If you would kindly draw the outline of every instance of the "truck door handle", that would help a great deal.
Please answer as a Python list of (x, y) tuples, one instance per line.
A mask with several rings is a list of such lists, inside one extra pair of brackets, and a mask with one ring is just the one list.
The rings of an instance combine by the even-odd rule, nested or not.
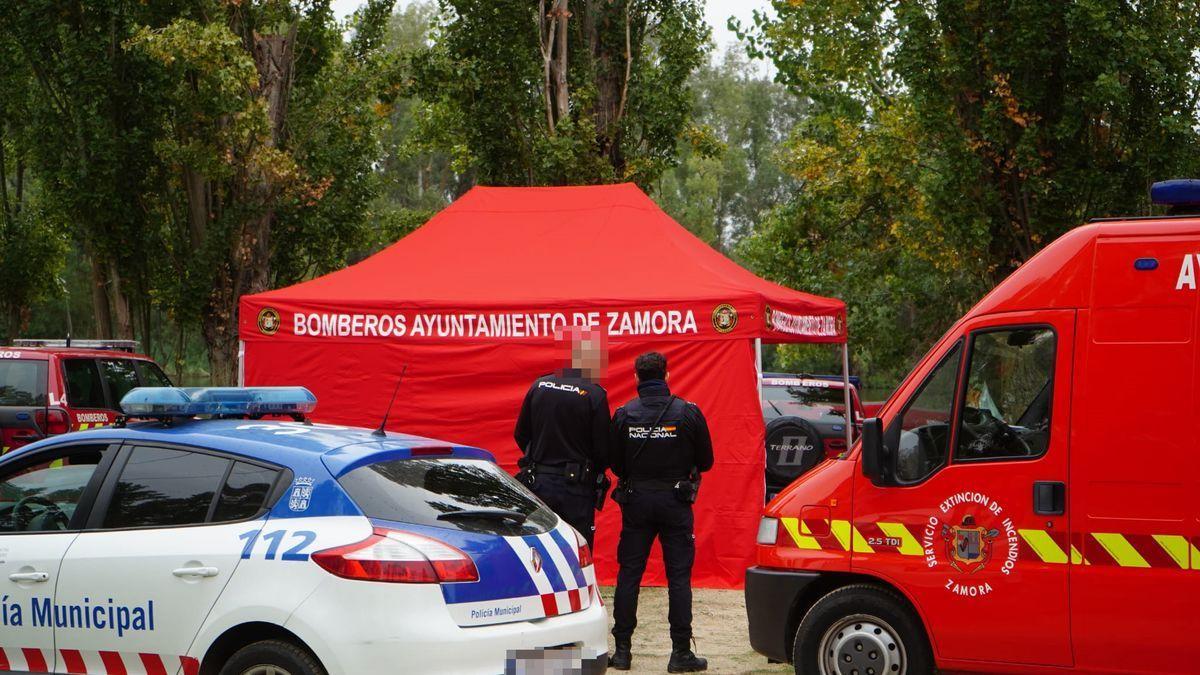
[(184, 567), (173, 570), (172, 574), (177, 577), (186, 578), (204, 578), (218, 576), (219, 570), (214, 567), (200, 566), (202, 567)]
[(1036, 481), (1033, 486), (1034, 514), (1039, 515), (1065, 515), (1065, 483), (1058, 481)]
[(38, 583), (45, 582), (49, 579), (49, 574), (45, 572), (22, 572), (20, 573), (14, 573), (9, 575), (9, 579), (14, 582), (34, 582)]

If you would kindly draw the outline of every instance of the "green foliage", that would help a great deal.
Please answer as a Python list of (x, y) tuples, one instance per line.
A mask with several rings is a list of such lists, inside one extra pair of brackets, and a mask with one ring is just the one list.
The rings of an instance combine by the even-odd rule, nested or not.
[(792, 95), (782, 86), (760, 76), (739, 51), (729, 51), (720, 62), (700, 68), (692, 77), (693, 120), (678, 148), (679, 165), (666, 171), (654, 187), (659, 203), (675, 219), (714, 247), (723, 248), (747, 235), (772, 207), (793, 197), (799, 183), (785, 171), (777, 150), (805, 114), (805, 102)]
[(858, 369), (885, 379), (895, 378), (978, 297), (1052, 239), (1090, 217), (1148, 212), (1146, 189), (1152, 180), (1195, 173), (1198, 168), (1196, 99), (1200, 26), (1194, 19), (1200, 4), (1192, 0), (1133, 4), (1091, 0), (1064, 2), (1021, 0), (1006, 3), (876, 0), (809, 0), (803, 3), (775, 1), (776, 18), (760, 15), (748, 39), (751, 52), (772, 58), (780, 80), (811, 104), (812, 115), (793, 136), (786, 149), (788, 170), (804, 185), (798, 197), (775, 212), (741, 250), (757, 269), (788, 284), (841, 296), (851, 305), (850, 327)]
[(410, 2), (392, 15), (387, 26), (386, 47), (389, 62), (399, 75), (387, 79), (387, 88), (380, 96), (379, 113), (387, 116), (380, 137), (379, 158), (376, 165), (381, 190), (370, 208), (371, 229), (377, 239), (371, 248), (378, 248), (393, 242), (422, 224), (437, 211), (468, 189), (472, 183), (471, 174), (453, 169), (450, 154), (421, 138), (421, 114), (427, 109), (421, 100), (411, 95), (408, 79), (407, 62), (413, 55), (429, 48), (437, 14), (437, 6), (431, 2)]
[(62, 290), (59, 278), (67, 246), (62, 225), (53, 220), (54, 216), (39, 204), (26, 204), (19, 213), (0, 221), (0, 288), (6, 289), (0, 296), (0, 309), (4, 314), (0, 335), (8, 337), (20, 333), (29, 323), (32, 317), (30, 310), (35, 302), (50, 297), (59, 297)]
[[(416, 132), (422, 150), (445, 152), (457, 174), (473, 174), (481, 183), (505, 185), (571, 184), (634, 181), (648, 187), (665, 169), (676, 162), (676, 145), (687, 129), (692, 110), (687, 78), (703, 63), (708, 35), (699, 0), (578, 0), (570, 6), (567, 27), (569, 110), (560, 110), (555, 95), (562, 90), (548, 75), (552, 70), (543, 60), (542, 16), (534, 3), (523, 0), (440, 0), (434, 43), (412, 55), (412, 92), (419, 100)], [(563, 36), (561, 30), (546, 53), (553, 55)]]
[[(208, 351), (216, 380), (229, 381), (236, 338), (236, 306), (240, 294), (291, 282), (341, 266), (376, 240), (368, 226), (368, 209), (380, 186), (373, 169), (386, 116), (377, 107), (400, 72), (384, 46), (392, 1), (372, 0), (354, 17), (352, 39), (343, 38), (349, 27), (334, 20), (329, 0), (295, 4), (281, 0), (143, 3), (132, 0), (99, 0), (68, 9), (50, 0), (0, 4), (0, 142), (9, 152), (0, 165), (28, 167), (21, 219), (9, 218), (0, 234), (0, 258), (14, 277), (68, 251), (63, 234), (70, 233), (72, 262), (65, 277), (70, 299), (54, 298), (59, 264), (44, 264), (8, 297), (28, 316), (35, 305), (44, 317), (95, 316), (77, 323), (100, 336), (139, 337), (149, 351), (176, 359), (177, 372), (194, 371), (180, 361)], [(11, 172), (0, 176), (0, 188), (21, 184)], [(79, 297), (91, 299), (91, 312), (78, 312)], [(40, 320), (33, 328), (47, 331), (49, 324)], [(19, 256), (26, 267), (8, 261)]]
[(142, 198), (154, 189), (154, 138), (148, 120), (154, 118), (159, 100), (152, 82), (140, 87), (131, 85), (144, 80), (146, 61), (120, 49), (120, 43), (138, 24), (157, 22), (164, 5), (122, 0), (102, 0), (68, 7), (52, 0), (32, 0), (0, 4), (0, 100), (5, 102), (4, 121), (14, 145), (13, 152), (28, 169), (27, 179), (40, 190), (38, 212), (43, 226), (67, 230), (88, 257), (92, 270), (94, 297), (105, 300), (97, 309), (97, 328), (103, 334), (132, 333), (136, 318), (127, 298), (146, 296), (153, 273), (153, 255), (160, 241), (161, 228), (149, 218)]

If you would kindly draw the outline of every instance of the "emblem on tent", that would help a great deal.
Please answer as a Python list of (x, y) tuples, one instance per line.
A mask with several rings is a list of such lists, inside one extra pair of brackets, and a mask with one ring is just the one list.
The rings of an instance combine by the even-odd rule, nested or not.
[(278, 311), (270, 307), (266, 307), (261, 310), (258, 315), (257, 322), (258, 327), (261, 333), (265, 335), (273, 335), (277, 333), (281, 325), (281, 318)]
[(738, 320), (738, 315), (736, 309), (731, 305), (727, 303), (718, 306), (713, 310), (712, 319), (712, 323), (715, 330), (720, 333), (730, 333), (736, 327)]

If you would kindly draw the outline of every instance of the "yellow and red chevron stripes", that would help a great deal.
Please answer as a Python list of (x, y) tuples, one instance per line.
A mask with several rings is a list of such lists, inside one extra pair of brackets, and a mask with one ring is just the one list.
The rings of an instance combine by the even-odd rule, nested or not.
[[(1019, 529), (1018, 559), (1053, 564), (1100, 565), (1133, 568), (1153, 568), (1200, 571), (1200, 536), (1190, 538), (1177, 534), (1077, 533), (1070, 537), (1061, 532), (1037, 529)], [(779, 519), (792, 544), (800, 549), (911, 556), (924, 556), (921, 539), (924, 535), (924, 525), (918, 526), (886, 521), (851, 523), (846, 520), (812, 521), (786, 517)], [(934, 533), (937, 544), (941, 545), (940, 533)]]

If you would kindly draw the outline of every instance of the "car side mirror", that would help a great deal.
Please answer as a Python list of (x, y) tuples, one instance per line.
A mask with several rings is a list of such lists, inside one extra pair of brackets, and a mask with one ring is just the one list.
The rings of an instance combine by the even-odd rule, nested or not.
[(883, 486), (895, 485), (895, 467), (896, 457), (885, 442), (883, 424), (880, 418), (875, 417), (864, 420), (862, 424), (861, 437), (861, 447), (862, 469), (864, 474), (874, 485)]

